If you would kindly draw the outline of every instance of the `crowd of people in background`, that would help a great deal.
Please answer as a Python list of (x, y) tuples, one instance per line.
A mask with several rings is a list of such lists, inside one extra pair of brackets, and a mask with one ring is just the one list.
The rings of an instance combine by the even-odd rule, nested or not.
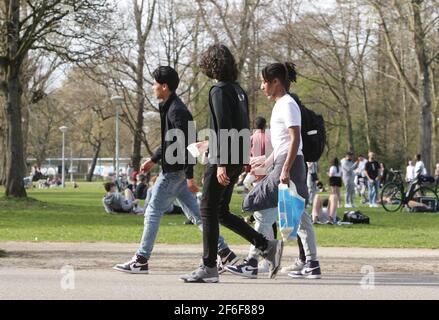
[[(359, 155), (354, 163), (352, 152), (347, 152), (345, 156), (340, 162), (338, 158), (333, 158), (327, 173), (330, 193), (329, 197), (323, 197), (316, 194), (317, 184), (320, 180), (318, 170), (319, 167), (317, 163), (308, 163), (308, 187), (310, 196), (309, 203), (313, 208), (313, 219), (314, 223), (335, 223), (336, 215), (336, 209), (342, 206), (342, 199), (340, 193), (340, 187), (345, 186), (344, 208), (355, 208), (355, 196), (360, 197), (362, 204), (365, 204), (372, 208), (377, 208), (379, 205), (379, 191), (389, 180), (390, 174), (396, 171), (386, 169), (385, 163), (377, 161), (375, 153), (369, 152), (367, 160), (363, 155)], [(428, 172), (422, 160), (421, 155), (417, 154), (413, 160), (409, 160), (405, 172), (405, 182), (409, 184), (413, 182), (418, 176), (428, 176)], [(435, 182), (439, 185), (439, 164), (436, 164), (434, 175)]]

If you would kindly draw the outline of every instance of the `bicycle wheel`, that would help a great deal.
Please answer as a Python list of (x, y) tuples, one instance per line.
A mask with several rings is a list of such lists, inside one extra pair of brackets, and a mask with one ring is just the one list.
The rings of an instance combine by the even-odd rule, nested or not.
[(437, 212), (439, 208), (439, 198), (436, 192), (431, 188), (423, 186), (417, 188), (413, 193), (412, 199), (410, 199), (414, 201), (412, 204), (409, 200), (408, 205), (411, 210), (415, 207), (420, 207), (420, 205), (416, 205), (420, 203), (421, 203), (425, 205), (426, 212)]
[(404, 197), (403, 191), (401, 185), (397, 183), (392, 182), (385, 185), (381, 193), (381, 203), (384, 209), (388, 212), (395, 212), (399, 210), (402, 206), (403, 205)]

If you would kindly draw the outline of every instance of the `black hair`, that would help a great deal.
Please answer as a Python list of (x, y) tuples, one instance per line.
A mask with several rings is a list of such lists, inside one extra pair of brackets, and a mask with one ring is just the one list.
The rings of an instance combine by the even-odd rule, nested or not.
[(108, 182), (104, 184), (104, 187), (107, 192), (110, 192), (112, 187), (114, 187), (117, 185), (113, 182)]
[(337, 157), (335, 158), (331, 161), (331, 165), (336, 167), (337, 169), (337, 173), (339, 170), (339, 161)]
[(329, 205), (329, 199), (327, 198), (325, 198), (322, 203), (323, 208), (324, 207), (328, 207)]
[(142, 182), (146, 182), (147, 178), (147, 175), (143, 174), (139, 174), (138, 177), (138, 181)]
[(257, 117), (255, 120), (255, 125), (256, 129), (264, 130), (266, 127), (266, 119), (262, 117)]
[(290, 62), (284, 63), (274, 63), (267, 66), (262, 70), (262, 76), (265, 81), (271, 83), (274, 79), (278, 79), (284, 86), (287, 92), (289, 90), (292, 82), (297, 82), (297, 75), (295, 67), (296, 67), (294, 63)]
[(153, 73), (153, 77), (157, 83), (162, 84), (167, 84), (171, 92), (175, 92), (177, 89), (179, 85), (180, 80), (178, 74), (175, 69), (169, 66), (159, 66)]
[(421, 161), (422, 157), (421, 158), (421, 154), (417, 154), (416, 157), (416, 159), (417, 161)]
[(238, 70), (235, 58), (229, 49), (225, 45), (221, 44), (214, 44), (209, 47), (201, 56), (201, 58), (199, 66), (204, 74), (209, 78), (221, 81), (236, 81), (238, 77)]

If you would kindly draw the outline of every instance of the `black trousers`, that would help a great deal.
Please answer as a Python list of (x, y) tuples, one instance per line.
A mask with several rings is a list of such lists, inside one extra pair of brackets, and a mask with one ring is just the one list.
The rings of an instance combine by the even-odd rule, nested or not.
[(256, 231), (241, 218), (231, 213), (229, 207), (233, 192), (234, 186), (238, 180), (239, 176), (243, 171), (243, 165), (230, 165), (226, 167), (227, 174), (230, 179), (230, 184), (227, 186), (222, 186), (217, 179), (217, 165), (208, 165), (204, 174), (204, 180), (203, 193), (200, 208), (203, 226), (203, 262), (206, 267), (216, 267), (217, 252), (218, 250), (217, 245), (219, 233), (219, 223), (241, 236), (260, 250), (266, 250), (268, 242), (264, 236)]

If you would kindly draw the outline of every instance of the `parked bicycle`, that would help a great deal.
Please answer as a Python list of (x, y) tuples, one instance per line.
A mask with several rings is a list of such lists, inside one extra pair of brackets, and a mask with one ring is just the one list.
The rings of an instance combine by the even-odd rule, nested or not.
[(390, 169), (391, 178), (389, 182), (390, 183), (395, 182), (393, 183), (401, 184), (401, 186), (404, 182), (403, 176), (402, 175), (402, 171), (398, 170), (396, 170)]
[(385, 185), (381, 193), (381, 203), (384, 209), (388, 212), (395, 212), (402, 209), (404, 207), (408, 207), (408, 209), (412, 210), (420, 204), (424, 204), (426, 208), (430, 208), (434, 212), (439, 211), (439, 200), (437, 192), (438, 185), (435, 183), (434, 178), (426, 176), (418, 175), (414, 181), (408, 186), (408, 190), (406, 192), (403, 183), (395, 182), (391, 182)]

